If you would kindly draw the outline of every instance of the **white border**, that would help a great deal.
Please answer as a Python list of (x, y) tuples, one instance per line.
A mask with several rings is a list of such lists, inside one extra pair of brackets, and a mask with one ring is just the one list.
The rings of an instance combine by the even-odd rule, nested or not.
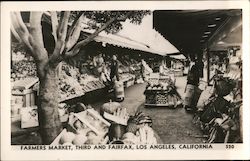
[[(140, 160), (145, 159), (149, 160), (164, 159), (182, 159), (186, 160), (191, 159), (250, 159), (249, 149), (250, 142), (249, 138), (250, 134), (249, 129), (250, 118), (249, 99), (250, 94), (249, 85), (249, 75), (250, 63), (249, 40), (249, 2), (247, 1), (132, 1), (81, 1), (82, 2), (76, 1), (71, 2), (67, 1), (57, 2), (1, 2), (1, 159), (6, 160), (56, 160), (60, 159), (67, 160), (111, 160), (115, 159), (130, 160)], [(217, 150), (183, 150), (179, 151), (169, 150), (135, 150), (137, 151), (115, 150), (73, 151), (23, 151), (11, 150), (10, 141), (10, 95), (11, 97), (10, 88), (10, 26), (9, 28), (10, 20), (9, 15), (10, 11), (19, 10), (35, 11), (44, 10), (125, 10), (127, 9), (133, 10), (136, 9), (159, 10), (192, 9), (243, 9), (243, 86), (244, 118), (243, 122), (244, 136), (244, 144), (236, 145), (237, 148), (233, 150), (221, 150), (221, 145), (214, 145)]]

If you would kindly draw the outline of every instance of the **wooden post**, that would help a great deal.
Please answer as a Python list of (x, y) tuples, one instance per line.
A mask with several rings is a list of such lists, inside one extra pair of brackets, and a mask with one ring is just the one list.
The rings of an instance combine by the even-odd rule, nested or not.
[(209, 84), (210, 77), (210, 52), (208, 46), (207, 48), (207, 84), (209, 87), (210, 83)]

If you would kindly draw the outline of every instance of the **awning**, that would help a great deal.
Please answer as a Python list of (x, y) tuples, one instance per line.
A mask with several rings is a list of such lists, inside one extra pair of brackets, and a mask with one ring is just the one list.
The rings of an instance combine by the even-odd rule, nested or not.
[(154, 54), (162, 55), (160, 53), (152, 49), (151, 49), (145, 45), (142, 44), (129, 39), (118, 36), (112, 35), (108, 35), (104, 36), (98, 35), (100, 36), (97, 36), (93, 39), (97, 42), (102, 42), (105, 47), (105, 45), (106, 43), (111, 45), (120, 47), (125, 48), (136, 50), (138, 50)]
[(236, 16), (241, 16), (241, 10), (237, 9), (231, 10), (166, 10), (162, 10), (154, 11), (153, 16), (154, 14), (154, 26), (156, 30), (160, 32), (163, 36), (176, 46), (178, 50), (186, 55), (193, 55), (199, 53), (205, 47), (207, 43), (217, 30), (230, 18)]
[(171, 58), (182, 60), (187, 58), (182, 54), (178, 54), (180, 55), (170, 55)]
[[(108, 44), (120, 47), (143, 51), (146, 52), (159, 55), (164, 56), (168, 54), (179, 53), (179, 50), (167, 40), (157, 31), (153, 28), (153, 16), (151, 15), (147, 15), (149, 16), (144, 17), (141, 24), (137, 25), (133, 24), (128, 21), (122, 22), (123, 28), (122, 30), (115, 34), (107, 34), (104, 32), (102, 32), (96, 37), (93, 39), (97, 42), (101, 42), (104, 44), (102, 45)], [(94, 30), (83, 29), (83, 31), (90, 34), (94, 32)], [(82, 24), (87, 26), (87, 23)]]

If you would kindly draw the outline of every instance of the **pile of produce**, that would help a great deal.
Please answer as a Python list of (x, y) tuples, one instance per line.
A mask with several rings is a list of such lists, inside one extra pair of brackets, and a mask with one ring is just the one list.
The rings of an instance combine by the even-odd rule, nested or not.
[(107, 132), (110, 125), (107, 121), (102, 118), (98, 112), (93, 109), (87, 109), (87, 110), (77, 113), (72, 113), (70, 114), (67, 128), (62, 131), (60, 135), (56, 138), (52, 144), (55, 145), (61, 144), (62, 145), (74, 145), (95, 144), (106, 144), (108, 141), (108, 137), (106, 137)]
[(137, 112), (134, 116), (131, 116), (128, 120), (127, 126), (126, 129), (126, 133), (122, 136), (122, 140), (124, 143), (125, 144), (157, 144), (157, 140), (156, 139), (155, 134), (152, 128), (152, 119), (148, 116), (141, 112)]
[(146, 125), (142, 127), (141, 126), (137, 132), (136, 130), (136, 134), (129, 132), (125, 133), (122, 138), (122, 140), (124, 143), (125, 144), (157, 144), (157, 140), (155, 136), (154, 132), (152, 128)]
[(151, 81), (146, 87), (146, 89), (144, 93), (146, 96), (146, 100), (145, 104), (155, 105), (159, 105), (172, 107), (176, 107), (182, 104), (182, 101), (177, 92), (174, 84), (171, 79), (160, 79), (162, 80), (158, 83), (156, 83), (156, 80)]
[[(134, 116), (129, 116), (126, 109), (116, 102), (109, 102), (102, 105), (101, 111), (105, 114), (111, 115), (110, 119), (105, 120), (97, 111), (92, 108), (88, 108), (84, 105), (79, 104), (81, 108), (80, 112), (73, 112), (70, 106), (62, 102), (59, 106), (59, 110), (60, 116), (66, 113), (70, 113), (68, 119), (68, 125), (58, 136), (53, 142), (52, 145), (73, 145), (96, 144), (114, 144), (118, 141), (123, 144), (157, 144), (156, 134), (152, 128), (152, 119), (148, 116), (141, 112), (137, 112)], [(73, 111), (78, 111), (77, 109)]]
[(11, 75), (11, 81), (13, 81), (13, 82), (24, 78), (31, 77), (36, 77), (36, 67), (35, 63), (30, 61), (24, 60), (20, 61), (14, 61), (12, 62)]
[(64, 100), (68, 98), (79, 96), (83, 95), (84, 93), (84, 92), (81, 85), (80, 84), (77, 80), (72, 77), (68, 76), (66, 77), (63, 78), (65, 79), (58, 79), (60, 80), (59, 83), (60, 93), (59, 97), (60, 95), (60, 100)]
[(73, 67), (65, 63), (62, 63), (62, 69), (59, 80), (60, 90), (61, 98), (59, 99), (63, 100), (67, 99), (84, 95), (87, 92), (102, 88), (104, 88), (105, 87), (102, 81), (99, 80), (99, 78), (93, 76), (86, 73), (82, 74), (80, 73), (78, 68)]
[(152, 119), (148, 116), (146, 115), (142, 112), (137, 112), (135, 115), (131, 116), (128, 115), (126, 108), (122, 107), (119, 103), (115, 102), (108, 102), (103, 105), (101, 111), (104, 111), (104, 116), (106, 119), (110, 121), (111, 125), (109, 131), (109, 141), (111, 144), (116, 142), (119, 141), (119, 143), (128, 144), (157, 144), (156, 137), (155, 139), (155, 134), (152, 128)]

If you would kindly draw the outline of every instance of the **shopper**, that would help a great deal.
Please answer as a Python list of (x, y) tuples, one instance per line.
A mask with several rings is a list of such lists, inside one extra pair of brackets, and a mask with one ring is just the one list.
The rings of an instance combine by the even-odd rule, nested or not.
[(99, 53), (98, 56), (94, 57), (93, 63), (95, 68), (95, 74), (98, 76), (100, 76), (103, 70), (104, 60), (102, 56), (102, 53)]
[(104, 82), (103, 83), (106, 85), (104, 86), (110, 86), (111, 85), (111, 81), (108, 73), (107, 67), (104, 63), (103, 65), (102, 72), (101, 73), (100, 80)]
[(145, 71), (145, 67), (144, 66), (145, 62), (143, 58), (141, 61), (141, 70), (140, 70), (143, 81), (145, 81), (145, 74), (146, 76)]
[(111, 68), (110, 76), (110, 80), (111, 80), (115, 79), (113, 78), (116, 77), (116, 80), (119, 81), (120, 80), (119, 77), (118, 70), (119, 64), (117, 58), (116, 54), (115, 56), (114, 54), (112, 57), (111, 65), (110, 70)]
[[(192, 112), (196, 110), (196, 105), (198, 100), (195, 98), (199, 97), (197, 92), (199, 92), (199, 87), (198, 89), (199, 83), (199, 82), (201, 75), (201, 63), (196, 60), (195, 59), (194, 65), (192, 65), (190, 71), (188, 72), (187, 81), (187, 85), (185, 90), (186, 94), (185, 100), (184, 103), (185, 110), (189, 112)], [(194, 63), (190, 63), (192, 64)]]

